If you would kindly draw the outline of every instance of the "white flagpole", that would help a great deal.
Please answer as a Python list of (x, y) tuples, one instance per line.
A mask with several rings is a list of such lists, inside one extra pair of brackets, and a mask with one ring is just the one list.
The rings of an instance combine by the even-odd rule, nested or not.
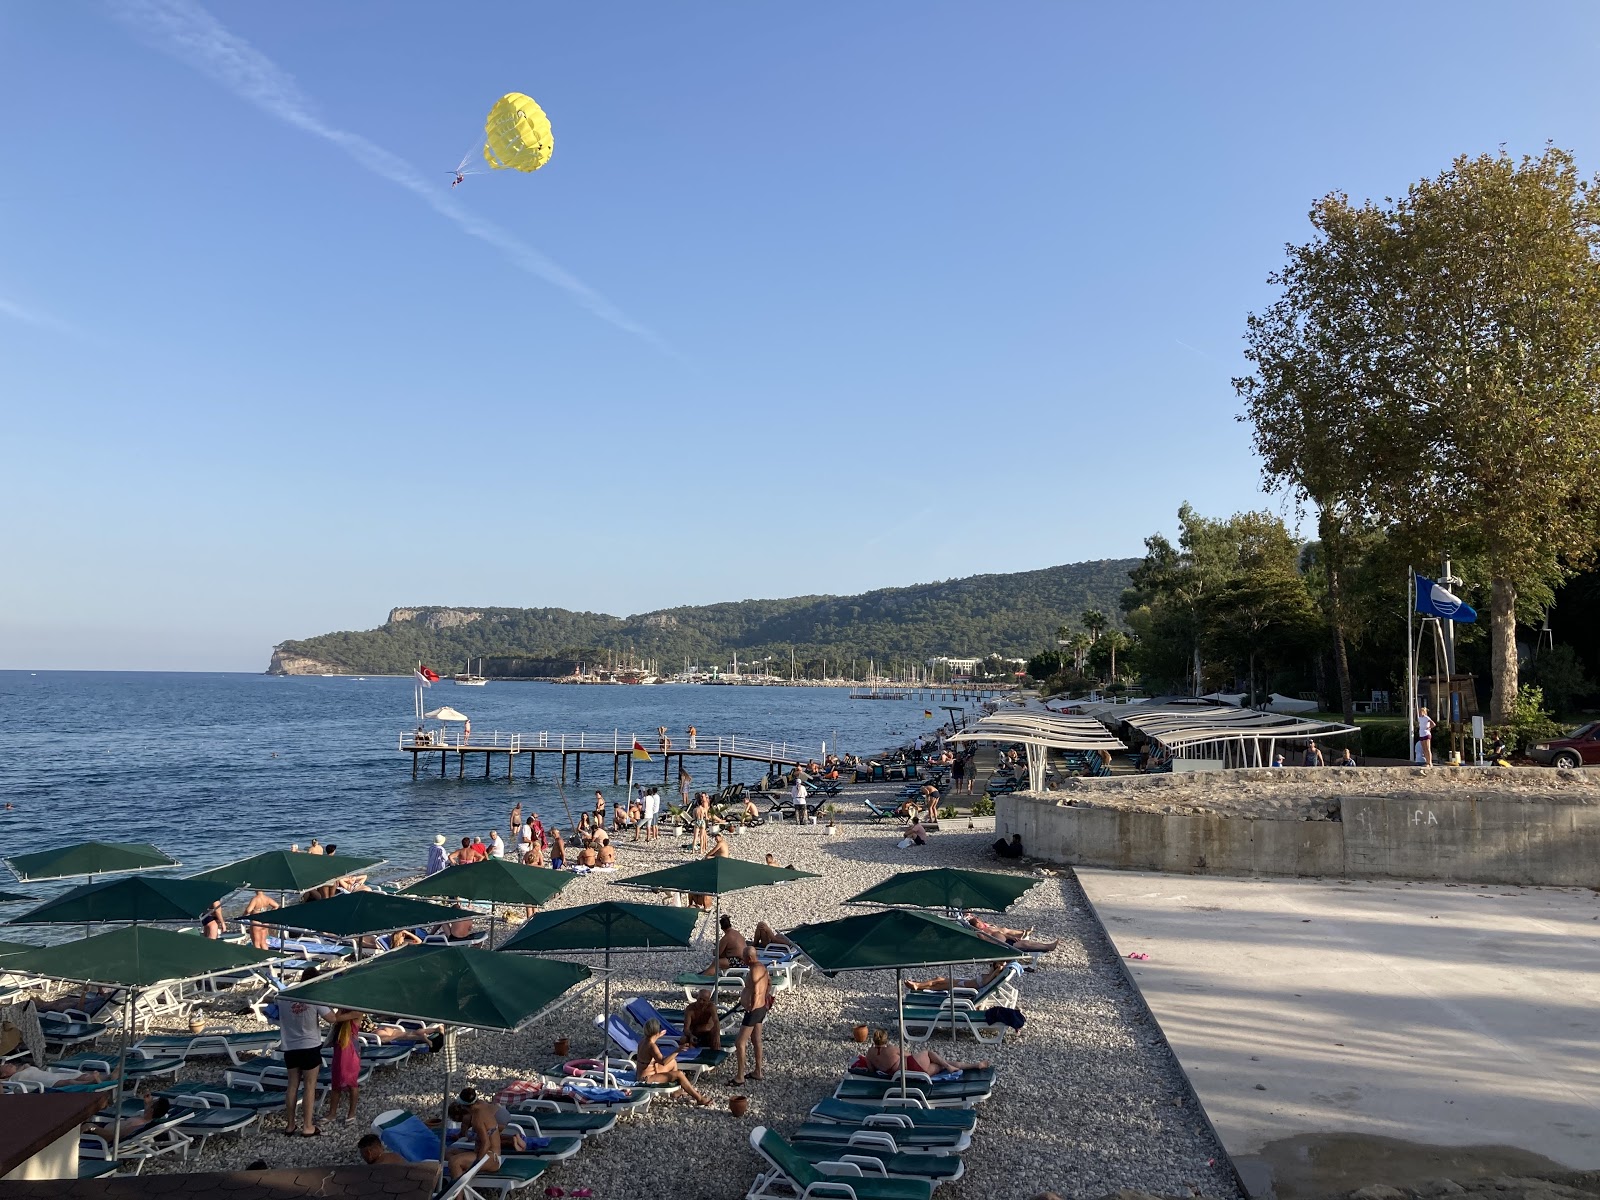
[(1408, 610), (1406, 679), (1408, 727), (1407, 754), (1408, 762), (1415, 762), (1416, 692), (1413, 665), (1414, 616), (1416, 608), (1415, 597), (1415, 569), (1408, 567), (1408, 585), (1407, 604)]

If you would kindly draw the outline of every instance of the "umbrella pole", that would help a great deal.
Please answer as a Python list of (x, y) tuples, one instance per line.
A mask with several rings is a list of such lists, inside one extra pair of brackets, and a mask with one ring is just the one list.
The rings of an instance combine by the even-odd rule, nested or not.
[(126, 991), (124, 1020), (120, 1046), (115, 1105), (113, 1110), (114, 1116), (114, 1132), (112, 1154), (112, 1161), (116, 1162), (120, 1153), (120, 1139), (121, 1109), (124, 1096), (124, 1085), (130, 1024), (133, 1018), (133, 989), (130, 985)]
[(611, 950), (608, 938), (604, 959), (605, 977), (603, 987), (604, 996), (601, 1029), (601, 1062), (605, 1065), (604, 1074), (611, 1085), (615, 1087), (615, 1081), (611, 1079), (611, 1074), (608, 1062), (609, 1058), (609, 1031), (607, 1025), (609, 1020), (611, 1000)]
[(449, 1138), (449, 1112), (454, 1056), (454, 1027), (445, 1024), (443, 1036), (442, 1054), (445, 1067), (443, 1098), (441, 1112), (439, 1161), (441, 1170), (441, 1185), (448, 1187), (448, 1161), (447, 1150)]
[(908, 1093), (906, 1074), (905, 1044), (906, 1040), (903, 997), (904, 997), (903, 972), (901, 968), (896, 968), (896, 990), (899, 1040), (901, 1089), (902, 1103), (906, 1100)]

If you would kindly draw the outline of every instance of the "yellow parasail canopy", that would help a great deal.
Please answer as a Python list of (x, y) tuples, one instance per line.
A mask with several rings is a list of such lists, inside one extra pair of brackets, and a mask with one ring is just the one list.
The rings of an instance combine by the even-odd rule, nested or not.
[(486, 140), (482, 157), (495, 169), (509, 168), (532, 173), (547, 163), (553, 151), (553, 135), (547, 115), (534, 100), (524, 94), (512, 92), (505, 95), (495, 104), (488, 115), (485, 128)]

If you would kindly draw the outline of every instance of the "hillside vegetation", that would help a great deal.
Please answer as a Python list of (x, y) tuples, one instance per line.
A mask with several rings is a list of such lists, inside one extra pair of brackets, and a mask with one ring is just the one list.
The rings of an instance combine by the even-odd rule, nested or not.
[(1113, 613), (1137, 559), (1084, 562), (1019, 573), (984, 575), (847, 596), (810, 596), (680, 607), (626, 617), (548, 608), (398, 608), (379, 629), (333, 633), (281, 643), (276, 649), (279, 659), (306, 659), (338, 671), (366, 674), (409, 672), (418, 660), (445, 672), (462, 669), (472, 657), (596, 661), (616, 652), (657, 660), (665, 673), (681, 668), (685, 659), (706, 666), (725, 664), (736, 651), (742, 663), (771, 655), (787, 662), (792, 647), (797, 661), (815, 674), (826, 658), (831, 674), (842, 661), (876, 659), (881, 670), (939, 655), (1025, 657), (1054, 644), (1057, 629), (1087, 608)]

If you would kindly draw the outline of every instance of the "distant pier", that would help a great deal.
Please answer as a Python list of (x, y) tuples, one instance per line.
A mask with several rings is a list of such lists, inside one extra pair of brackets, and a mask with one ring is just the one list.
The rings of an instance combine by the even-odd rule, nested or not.
[[(612, 759), (613, 785), (623, 782), (624, 764), (633, 752), (635, 738), (653, 760), (661, 760), (663, 785), (672, 783), (671, 762), (675, 757), (681, 771), (687, 758), (716, 758), (718, 787), (731, 782), (734, 762), (763, 763), (770, 773), (804, 763), (819, 756), (795, 744), (742, 736), (697, 737), (692, 747), (686, 739), (670, 739), (664, 749), (657, 735), (570, 733), (507, 733), (497, 731), (468, 737), (455, 730), (441, 730), (420, 736), (414, 731), (400, 734), (398, 751), (411, 754), (413, 780), (421, 773), (424, 756), (439, 755), (439, 775), (445, 778), (450, 757), (454, 754), (460, 779), (470, 756), (482, 757), (484, 779), (498, 771), (498, 758), (503, 757), (505, 779), (514, 779), (519, 757), (527, 757), (529, 780), (536, 779), (539, 757), (558, 758), (561, 783), (568, 781), (569, 766), (573, 782), (581, 783), (584, 758)], [(653, 763), (637, 765), (646, 770), (653, 769)]]

